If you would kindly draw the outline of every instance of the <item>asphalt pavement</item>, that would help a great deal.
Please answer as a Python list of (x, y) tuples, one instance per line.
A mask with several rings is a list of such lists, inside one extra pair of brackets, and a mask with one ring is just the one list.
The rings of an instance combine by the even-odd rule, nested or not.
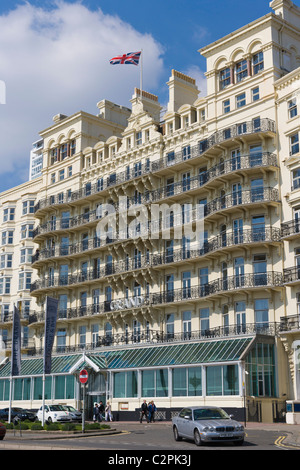
[[(56, 431), (48, 432), (49, 431), (39, 432), (14, 430), (8, 430), (6, 437), (3, 441), (0, 441), (0, 449), (11, 448), (14, 444), (14, 440), (20, 444), (14, 447), (17, 451), (18, 447), (22, 451), (22, 441), (36, 441), (78, 438), (96, 436), (105, 436), (122, 432), (135, 432), (140, 429), (141, 424), (139, 422), (123, 421), (118, 421), (110, 423), (112, 429), (100, 431), (86, 431), (84, 434), (81, 432), (74, 433), (70, 432), (58, 432)], [(280, 437), (277, 441), (277, 445), (289, 449), (300, 450), (300, 425), (294, 425), (283, 423), (252, 423), (246, 423), (245, 431), (249, 430), (272, 431), (278, 433)], [(152, 426), (170, 426), (172, 422), (163, 421), (160, 421), (153, 423), (147, 425)]]

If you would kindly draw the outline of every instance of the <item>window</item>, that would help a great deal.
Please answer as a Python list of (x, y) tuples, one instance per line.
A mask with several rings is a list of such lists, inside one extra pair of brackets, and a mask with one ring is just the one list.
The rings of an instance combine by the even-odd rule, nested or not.
[(55, 173), (52, 173), (50, 178), (51, 182), (51, 184), (54, 184), (55, 182), (56, 176), (55, 178)]
[(183, 334), (183, 339), (190, 339), (191, 337), (191, 311), (184, 311), (182, 315)]
[[(172, 374), (172, 392), (173, 396), (202, 396), (202, 367), (192, 367), (190, 368), (179, 368), (173, 369)], [(186, 415), (186, 413), (183, 414)]]
[(230, 101), (229, 99), (224, 101), (223, 102), (223, 113), (226, 114), (226, 113), (230, 112)]
[(236, 64), (236, 79), (237, 83), (241, 81), (246, 77), (247, 77), (248, 73), (247, 60), (242, 60)]
[(13, 244), (13, 231), (6, 231), (2, 232), (2, 245), (11, 244)]
[(75, 154), (76, 152), (76, 141), (75, 139), (71, 141), (70, 148), (70, 152), (71, 156)]
[(264, 59), (263, 52), (259, 52), (259, 53), (253, 55), (252, 61), (253, 75), (255, 75), (264, 69)]
[(188, 191), (190, 188), (190, 172), (187, 172), (182, 174), (182, 191)]
[(238, 365), (225, 365), (223, 366), (210, 366), (206, 368), (206, 395), (209, 396), (232, 395), (239, 395), (239, 374)]
[(29, 238), (33, 238), (33, 232), (34, 224), (25, 224), (21, 226), (21, 239)]
[(259, 117), (252, 119), (252, 124), (253, 132), (260, 132), (261, 128), (261, 122), (260, 117)]
[(115, 372), (113, 375), (113, 396), (116, 398), (138, 397), (138, 375), (137, 371), (127, 371), (125, 372)]
[(190, 158), (191, 156), (191, 149), (189, 145), (187, 146), (185, 146), (182, 150), (182, 156), (183, 160), (186, 160)]
[(241, 94), (236, 97), (236, 107), (239, 108), (240, 108), (246, 105), (246, 97), (245, 93), (243, 93)]
[(292, 184), (292, 190), (300, 188), (300, 167), (299, 169), (293, 170), (292, 175), (293, 179)]
[(64, 172), (65, 174), (64, 169), (63, 169), (59, 171), (59, 179), (61, 182), (64, 178)]
[(80, 326), (79, 329), (79, 347), (84, 348), (86, 344), (86, 326)]
[(31, 273), (29, 272), (22, 272), (20, 273), (19, 274), (19, 290), (30, 290), (31, 282)]
[(297, 102), (296, 98), (294, 98), (288, 102), (288, 112), (289, 118), (293, 118), (293, 117), (297, 116)]
[(32, 261), (33, 248), (22, 248), (20, 252), (20, 264), (29, 263), (33, 262)]
[(161, 397), (168, 397), (168, 369), (158, 369), (156, 370), (142, 370), (142, 395), (148, 397), (154, 397), (152, 396)]
[(222, 70), (221, 69), (219, 76), (220, 90), (222, 90), (229, 85), (230, 85), (231, 81), (231, 73), (230, 68), (226, 68)]
[(253, 88), (251, 91), (252, 97), (252, 101), (254, 102), (260, 99), (259, 88), (260, 87), (255, 87), (257, 88)]
[(72, 166), (69, 166), (68, 169), (68, 177), (71, 177), (72, 175)]
[(268, 313), (269, 307), (269, 303), (268, 299), (256, 299), (255, 302), (255, 322), (257, 327), (268, 327), (269, 314)]
[(297, 133), (290, 136), (290, 154), (293, 155), (299, 153), (299, 134)]
[(136, 133), (136, 145), (138, 146), (142, 144), (142, 132), (140, 131)]
[(14, 221), (15, 213), (15, 208), (11, 208), (13, 207), (4, 209), (3, 214), (3, 222)]
[(208, 332), (209, 328), (209, 308), (201, 308), (200, 311), (200, 331), (201, 335), (205, 335)]
[(13, 254), (5, 253), (6, 254), (1, 254), (0, 259), (0, 269), (11, 268), (12, 266), (12, 262)]
[(67, 334), (66, 329), (58, 329), (57, 334), (57, 352), (64, 352), (66, 347), (66, 342)]
[(0, 295), (10, 294), (11, 278), (9, 277), (0, 277)]
[(63, 144), (60, 148), (60, 156), (61, 160), (64, 160), (67, 156), (67, 144)]
[(22, 208), (22, 215), (30, 214), (34, 213), (34, 207), (35, 201), (33, 200), (29, 200), (27, 201), (23, 201)]
[(56, 161), (57, 163), (57, 148), (55, 148), (50, 150), (50, 164), (53, 165)]

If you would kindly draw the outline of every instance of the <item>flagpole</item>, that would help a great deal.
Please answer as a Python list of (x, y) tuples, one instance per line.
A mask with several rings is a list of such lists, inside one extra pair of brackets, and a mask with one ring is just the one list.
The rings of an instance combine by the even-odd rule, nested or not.
[(140, 86), (141, 100), (142, 98), (142, 90), (143, 82), (142, 84), (143, 80), (143, 49), (141, 49), (141, 57), (140, 74)]
[(44, 428), (45, 418), (44, 420), (45, 414), (45, 355), (46, 343), (45, 345), (46, 339), (46, 334), (45, 336), (46, 330), (46, 317), (47, 309), (48, 297), (46, 297), (45, 310), (45, 322), (44, 341), (44, 349), (43, 368), (42, 387), (42, 425)]

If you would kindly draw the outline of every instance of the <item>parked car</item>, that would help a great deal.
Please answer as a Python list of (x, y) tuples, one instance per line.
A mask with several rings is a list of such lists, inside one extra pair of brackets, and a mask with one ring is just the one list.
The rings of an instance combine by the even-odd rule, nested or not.
[(174, 437), (177, 442), (183, 438), (193, 439), (196, 445), (199, 446), (203, 443), (222, 442), (231, 442), (238, 446), (243, 444), (245, 435), (244, 428), (240, 423), (234, 420), (222, 409), (218, 407), (208, 406), (197, 407), (195, 406), (182, 409), (176, 417), (173, 417), (172, 422)]
[[(16, 420), (16, 421), (20, 420), (23, 421), (27, 420), (34, 421), (38, 418), (36, 418), (36, 413), (29, 410), (20, 408), (12, 407), (11, 410), (11, 419), (12, 421)], [(0, 420), (8, 421), (9, 417), (9, 408), (5, 408), (1, 410), (0, 411)]]
[(3, 440), (5, 436), (6, 432), (6, 428), (0, 421), (0, 440)]
[(82, 420), (82, 413), (78, 410), (76, 410), (73, 406), (67, 405), (61, 405), (61, 406), (65, 411), (69, 412), (70, 416), (73, 422), (74, 421), (81, 422)]
[[(45, 405), (44, 418), (45, 422), (49, 424), (53, 422), (70, 422), (71, 418), (69, 412), (63, 409), (61, 405)], [(39, 421), (42, 421), (43, 411), (42, 406), (41, 406), (37, 413), (37, 417)]]

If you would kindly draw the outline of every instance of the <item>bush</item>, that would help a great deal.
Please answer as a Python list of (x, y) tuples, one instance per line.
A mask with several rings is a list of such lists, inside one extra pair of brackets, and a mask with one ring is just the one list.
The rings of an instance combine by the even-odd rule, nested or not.
[(48, 431), (54, 431), (61, 430), (61, 428), (59, 424), (55, 423), (52, 423), (47, 425), (46, 424), (45, 429)]
[(39, 422), (37, 423), (33, 423), (31, 426), (31, 430), (35, 430), (38, 431), (43, 430), (43, 427), (41, 423)]
[(76, 426), (76, 424), (72, 423), (66, 423), (62, 426), (61, 430), (62, 428), (62, 431), (71, 431), (75, 430)]
[(85, 425), (85, 429), (87, 430), (91, 430), (100, 429), (101, 425), (100, 427), (100, 423), (89, 423)]

